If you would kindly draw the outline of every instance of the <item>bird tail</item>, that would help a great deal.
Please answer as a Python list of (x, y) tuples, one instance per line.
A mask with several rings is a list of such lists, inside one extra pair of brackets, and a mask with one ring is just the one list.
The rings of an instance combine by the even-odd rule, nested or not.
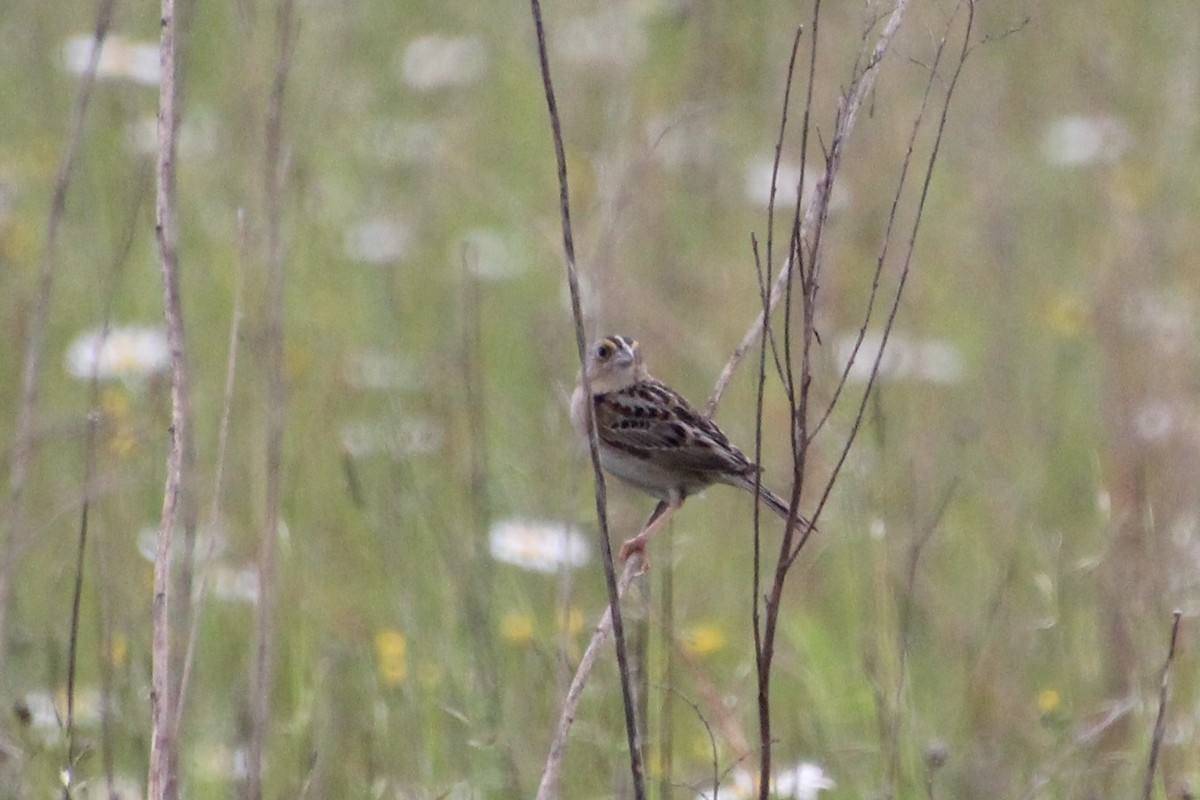
[[(784, 520), (788, 520), (789, 512), (789, 504), (766, 487), (760, 483), (758, 495), (762, 502)], [(753, 495), (755, 491), (754, 474), (741, 476), (735, 485)], [(812, 527), (812, 523), (806, 518), (798, 513), (795, 522), (795, 529), (802, 532)]]

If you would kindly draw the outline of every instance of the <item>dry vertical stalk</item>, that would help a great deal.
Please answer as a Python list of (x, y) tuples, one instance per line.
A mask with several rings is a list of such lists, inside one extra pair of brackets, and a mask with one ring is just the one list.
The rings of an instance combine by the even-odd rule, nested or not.
[[(773, 257), (774, 210), (777, 178), (783, 146), (795, 66), (803, 29), (798, 27), (794, 36), (787, 71), (779, 131), (772, 168), (771, 190), (768, 206), (767, 267), (764, 277), (756, 240), (751, 237), (762, 308), (759, 318), (759, 356), (756, 380), (754, 459), (756, 464), (761, 463), (763, 432), (763, 405), (765, 390), (767, 340), (771, 333), (770, 323), (771, 299), (768, 293)], [(764, 646), (759, 597), (761, 593), (761, 510), (756, 502), (753, 509), (752, 624), (755, 659), (759, 682), (758, 700), (761, 737), (769, 743), (769, 716), (761, 710), (767, 701), (766, 683), (763, 679)], [(738, 359), (736, 350), (719, 378), (709, 401), (708, 414), (714, 413), (723, 391), (722, 381), (729, 382)], [(789, 509), (789, 518), (785, 526), (784, 545), (789, 547), (798, 507), (798, 487), (794, 487)], [(777, 371), (782, 375), (787, 374), (786, 389), (790, 401), (794, 404), (794, 386), (787, 372), (780, 363), (778, 350), (772, 338), (772, 350)], [(804, 142), (806, 147), (812, 94), (812, 69), (810, 65), (808, 92), (805, 103)], [(770, 745), (764, 749), (760, 767), (762, 775), (770, 776)], [(797, 201), (797, 216), (803, 183), (804, 158), (802, 158)], [(755, 495), (761, 490), (761, 473), (755, 473)], [(753, 339), (745, 338), (739, 348), (744, 353), (752, 343)], [(819, 0), (814, 7), (814, 38), (820, 5)], [(811, 49), (811, 60), (815, 64), (816, 42), (815, 37)], [(769, 776), (763, 782), (769, 785)], [(790, 306), (790, 281), (788, 294)]]
[[(789, 516), (780, 544), (780, 555), (770, 593), (765, 602), (765, 621), (760, 611), (761, 581), (760, 516), (754, 516), (755, 544), (751, 600), (754, 634), (760, 757), (759, 788), (761, 800), (766, 800), (770, 789), (772, 762), (770, 683), (774, 652), (775, 629), (786, 570), (785, 555), (791, 550), (800, 499), (806, 454), (804, 426), (809, 383), (809, 347), (812, 335), (812, 309), (815, 292), (813, 277), (824, 213), (820, 209), (827, 204), (835, 170), (828, 158), (818, 200), (810, 201), (809, 214), (816, 213), (808, 272), (804, 270), (801, 222), (800, 218), (815, 79), (821, 3), (817, 0), (814, 4), (811, 21), (810, 54), (801, 143), (801, 174), (798, 180), (796, 205), (789, 244), (789, 260), (780, 273), (785, 296), (782, 377), (791, 410), (789, 433), (793, 458), (793, 482), (789, 505)], [(793, 281), (790, 266), (800, 262), (800, 277), (803, 301), (803, 352), (800, 402), (797, 403), (791, 346)], [(764, 309), (760, 314), (760, 347), (756, 391), (755, 458), (761, 457), (762, 416), (765, 382), (766, 343), (772, 299), (759, 292)], [(789, 85), (784, 97), (789, 96), (800, 35), (797, 31), (787, 74)], [(773, 231), (768, 230), (768, 259), (772, 254)], [(782, 145), (786, 110), (781, 115), (780, 141)], [(768, 222), (773, 224), (773, 208), (768, 208)], [(720, 391), (720, 385), (713, 393), (714, 406)], [(777, 161), (782, 151), (781, 146), (776, 155)]]
[[(866, 406), (876, 382), (889, 336), (899, 309), (900, 300), (910, 272), (912, 256), (949, 112), (950, 104), (967, 58), (971, 51), (971, 37), (974, 27), (974, 0), (960, 0), (946, 26), (948, 32), (959, 9), (965, 5), (967, 13), (960, 52), (955, 63), (953, 74), (947, 84), (934, 139), (926, 165), (915, 214), (905, 246), (905, 253), (896, 292), (882, 330), (881, 342), (876, 354), (849, 433), (834, 468), (826, 482), (813, 518), (818, 516), (826, 503), (864, 420)], [(931, 70), (921, 110), (916, 119), (905, 158), (901, 184), (908, 168), (918, 131), (923, 121), (929, 94), (937, 78), (936, 72)], [(878, 261), (874, 280), (878, 283), (891, 235), (892, 227), (900, 197), (902, 185), (897, 189), (882, 250)], [(939, 64), (945, 46), (947, 33), (940, 39), (937, 54)], [(864, 335), (868, 320), (864, 319), (859, 335), (859, 344)], [(804, 543), (803, 539), (790, 558), (794, 560)], [(845, 367), (847, 374), (852, 361)], [(872, 298), (876, 288), (873, 284)]]
[[(609, 604), (604, 621), (611, 623), (621, 684), (633, 787), (636, 800), (645, 800), (645, 781), (641, 755), (637, 740), (637, 727), (620, 604), (620, 592), (609, 539), (606, 510), (606, 484), (600, 464), (596, 429), (594, 418), (588, 432), (589, 451), (594, 475), (596, 508)], [(543, 20), (539, 0), (531, 0), (531, 9), (534, 20), (541, 75), (545, 92), (557, 164), (560, 193), (560, 209), (566, 270), (576, 337), (577, 351), (585, 396), (591, 396), (590, 382), (585, 369), (587, 343), (584, 330), (570, 212), (566, 159), (559, 116), (551, 78)], [(565, 709), (559, 723), (563, 733), (561, 745), (556, 749), (553, 745), (538, 793), (539, 798), (555, 797), (557, 792), (557, 778), (565, 742), (564, 719), (569, 730), (570, 721)], [(631, 559), (626, 565), (625, 573), (635, 562), (641, 564), (640, 559)], [(603, 639), (598, 630), (592, 645)]]
[(663, 562), (668, 566), (662, 573), (660, 598), (661, 618), (657, 626), (662, 644), (662, 679), (665, 689), (659, 709), (660, 728), (659, 733), (659, 797), (669, 799), (674, 778), (673, 774), (674, 748), (672, 720), (674, 716), (673, 699), (677, 693), (675, 686), (675, 612), (674, 589), (675, 561), (673, 551), (673, 530), (668, 530), (662, 541)]
[(177, 74), (177, 37), (175, 0), (161, 0), (160, 85), (157, 164), (156, 231), (164, 295), (164, 311), (172, 371), (172, 402), (170, 440), (162, 515), (156, 542), (152, 610), (151, 741), (148, 795), (151, 800), (173, 800), (178, 796), (177, 743), (173, 719), (176, 703), (171, 694), (173, 683), (171, 671), (171, 621), (170, 608), (172, 539), (181, 505), (184, 475), (184, 454), (190, 438), (189, 377), (180, 291), (176, 205), (176, 149), (179, 118)]
[[(825, 156), (825, 170), (802, 221), (798, 204), (789, 243), (789, 254), (773, 284), (769, 272), (762, 282), (763, 309), (720, 374), (706, 411), (711, 414), (744, 356), (760, 335), (765, 337), (760, 362), (765, 363), (765, 338), (769, 333), (770, 315), (782, 298), (791, 304), (793, 273), (797, 264), (804, 315), (800, 381), (793, 380), (789, 331), (785, 328), (782, 362), (775, 356), (793, 408), (791, 432), (795, 463), (791, 505), (793, 517), (799, 504), (805, 454), (812, 439), (807, 430), (808, 391), (811, 378), (811, 348), (815, 335), (814, 310), (820, 270), (821, 231), (827, 218), (829, 193), (846, 143), (861, 107), (874, 85), (880, 64), (900, 26), (909, 0), (898, 0), (865, 62), (856, 70), (850, 89), (838, 107), (833, 141)], [(766, 621), (760, 628), (757, 607), (759, 592), (755, 591), (756, 641), (760, 678), (761, 746), (763, 754), (761, 793), (768, 792), (770, 764), (769, 683), (783, 579), (811, 532), (811, 527), (794, 543), (790, 523), (781, 544), (777, 569), (768, 599)], [(593, 662), (585, 655), (567, 697), (538, 798), (555, 796), (544, 791), (559, 766), (560, 748), (573, 718), (579, 692)], [(905, 259), (903, 276), (907, 275), (920, 218), (953, 91), (967, 51), (974, 6), (967, 0), (970, 11), (962, 56), (946, 94), (934, 146), (930, 156)], [(819, 515), (861, 422), (862, 408), (839, 461), (827, 482), (813, 519)], [(538, 3), (533, 0), (551, 116), (558, 144), (557, 120), (549, 87)], [(816, 53), (809, 72), (810, 89), (806, 104), (804, 140), (807, 141)], [(607, 616), (598, 627), (588, 653), (607, 635)], [(886, 325), (891, 329), (903, 287), (903, 277)], [(596, 457), (594, 434), (590, 442), (594, 462)], [(573, 258), (568, 265), (569, 276), (573, 271)], [(566, 170), (560, 159), (560, 175)]]
[(74, 777), (75, 748), (74, 729), (75, 688), (77, 673), (77, 656), (79, 623), (84, 579), (84, 568), (89, 528), (89, 514), (95, 464), (95, 449), (96, 433), (100, 416), (98, 382), (98, 367), (101, 350), (109, 334), (111, 302), (105, 314), (101, 333), (94, 348), (92, 364), (92, 374), (89, 380), (89, 400), (86, 425), (84, 451), (84, 468), (79, 533), (77, 545), (68, 648), (67, 710), (65, 724), (66, 752), (66, 763), (63, 771), (64, 799), (69, 800)]
[[(601, 647), (613, 631), (613, 607), (611, 603), (603, 614), (594, 631), (593, 636), (581, 659), (564, 700), (554, 738), (551, 745), (535, 800), (554, 800), (559, 797), (558, 786), (567, 738), (584, 688), (598, 657)], [(618, 580), (618, 599), (623, 596), (634, 578), (638, 575), (644, 563), (640, 554), (634, 554), (626, 563)]]
[[(789, 257), (759, 318), (760, 336), (766, 332), (770, 311), (782, 286), (784, 299), (784, 382), (790, 405), (793, 466), (791, 514), (794, 518), (800, 499), (808, 449), (814, 438), (808, 432), (811, 349), (816, 333), (814, 317), (822, 268), (821, 242), (828, 211), (829, 194), (848, 137), (864, 98), (873, 84), (889, 42), (899, 28), (908, 0), (899, 0), (861, 72), (857, 67), (850, 88), (838, 108), (832, 141), (825, 157), (825, 171), (803, 221), (798, 200), (792, 226)], [(772, 746), (770, 686), (776, 633), (786, 576), (813, 530), (810, 525), (793, 545), (790, 521), (781, 543), (772, 584), (765, 601), (765, 618), (759, 618), (758, 560), (755, 565), (754, 615), (761, 755), (759, 797), (766, 800), (770, 790)], [(812, 518), (817, 521), (861, 426), (866, 403), (879, 372), (883, 352), (902, 297), (931, 180), (954, 91), (969, 50), (974, 8), (972, 0), (964, 0), (968, 10), (961, 52), (945, 94), (907, 242), (897, 286), (883, 330), (882, 342), (852, 425), (835, 466), (828, 477)], [(931, 90), (937, 79), (937, 68), (959, 5), (947, 23), (909, 143), (877, 271), (876, 281), (890, 242), (895, 211), (901, 197), (916, 137), (924, 119)], [(793, 265), (798, 265), (802, 316), (799, 394), (797, 398), (792, 371), (791, 329), (792, 277)], [(811, 102), (811, 85), (815, 78), (815, 58), (820, 2), (814, 5), (812, 58), (808, 76), (810, 92), (806, 101), (805, 124), (802, 139), (802, 162), (805, 158)], [(740, 357), (737, 351), (721, 376), (724, 381)], [(760, 349), (760, 384), (765, 356), (765, 343)], [(720, 382), (713, 400), (720, 397)]]
[[(817, 183), (815, 196), (810, 199), (799, 234), (802, 241), (809, 241), (828, 204), (828, 198), (833, 176), (840, 164), (842, 145), (853, 129), (861, 106), (873, 87), (878, 73), (878, 65), (888, 50), (906, 12), (909, 0), (899, 0), (889, 16), (872, 52), (871, 59), (845, 99), (842, 112), (839, 116), (827, 161), (825, 172)], [(741, 361), (765, 328), (770, 315), (781, 300), (792, 275), (793, 259), (790, 251), (773, 285), (767, 307), (750, 326), (723, 369), (705, 409), (711, 416)]]
[(1170, 670), (1175, 656), (1178, 636), (1182, 614), (1182, 610), (1176, 609), (1173, 613), (1173, 621), (1167, 657), (1162, 669), (1160, 681), (1158, 709), (1153, 733), (1148, 765), (1143, 790), (1143, 800), (1150, 800), (1152, 794), (1154, 778), (1159, 754), (1165, 731), (1165, 715), (1168, 696)]
[[(84, 447), (84, 466), (79, 534), (77, 542), (75, 570), (68, 646), (67, 713), (65, 722), (66, 762), (63, 772), (64, 795), (68, 800), (74, 779), (74, 766), (76, 758), (74, 733), (75, 691), (78, 662), (78, 642), (91, 502), (94, 489), (97, 429), (101, 415), (99, 399), (99, 368), (101, 353), (110, 332), (112, 311), (121, 281), (122, 273), (135, 239), (141, 210), (141, 202), (146, 184), (142, 183), (137, 195), (137, 201), (132, 204), (125, 232), (108, 280), (100, 333), (93, 350), (89, 383), (89, 395)], [(107, 751), (110, 743), (105, 741), (106, 756), (112, 756)], [(106, 655), (101, 657), (101, 665), (105, 662)], [(106, 692), (105, 699), (110, 699)]]
[[(84, 469), (79, 533), (77, 549), (68, 647), (67, 708), (65, 724), (66, 753), (63, 773), (64, 797), (69, 800), (74, 779), (75, 748), (74, 725), (75, 695), (78, 655), (78, 640), (83, 584), (84, 563), (87, 543), (89, 514), (95, 464), (95, 441), (99, 417), (98, 398), (98, 369), (100, 353), (109, 333), (112, 307), (120, 275), (114, 274), (107, 293), (101, 333), (96, 342), (89, 381), (89, 402), (84, 449)], [(81, 102), (86, 108), (86, 98), (93, 84), (101, 50), (111, 18), (114, 0), (105, 0), (99, 5), (89, 61), (85, 70), (84, 87), (81, 91)], [(132, 245), (139, 204), (135, 204), (121, 249), (114, 267), (114, 272), (118, 273)], [(56, 188), (55, 208), (61, 216), (65, 195), (58, 197)], [(3, 640), (3, 628), (0, 624), (0, 640)], [(78, 120), (82, 122), (82, 110)], [(66, 184), (62, 184), (64, 193)]]
[[(771, 313), (789, 286), (793, 259), (790, 254), (770, 292), (769, 298), (764, 297), (764, 308), (723, 370), (710, 397), (706, 412), (710, 415), (714, 412), (734, 372), (748, 350), (767, 327)], [(573, 720), (578, 697), (594, 663), (585, 656), (578, 668), (562, 710), (558, 730), (550, 751), (538, 798), (552, 798), (567, 732)], [(847, 104), (839, 116), (838, 132), (843, 139), (850, 134), (858, 109), (874, 81), (874, 69), (898, 28), (908, 1), (901, 0), (876, 44), (872, 63), (858, 79)], [(817, 226), (823, 220), (833, 173), (838, 163), (839, 150), (827, 158), (826, 175), (818, 184), (818, 197), (811, 201), (805, 227)], [(543, 70), (557, 146), (561, 147), (557, 115), (554, 111), (539, 8), (536, 0), (532, 0)], [(577, 287), (574, 279), (573, 258), (568, 258), (568, 270), (577, 322), (577, 337), (582, 362), (584, 345), (578, 309)], [(607, 612), (596, 631), (588, 652), (607, 636), (609, 619)], [(603, 487), (603, 479), (599, 469), (594, 430), (588, 438), (599, 487)], [(566, 209), (565, 160), (560, 156), (560, 172), (564, 211), (564, 225), (569, 225)], [(606, 558), (611, 559), (605, 534)], [(622, 680), (626, 680), (626, 671), (622, 663)], [(621, 642), (618, 636), (618, 656), (620, 661)], [(636, 752), (631, 732), (631, 751)], [(798, 498), (793, 497), (793, 513)], [(798, 233), (793, 236), (793, 242), (797, 241)], [(790, 534), (785, 541), (791, 543)], [(784, 552), (792, 552), (789, 546)]]
[[(717, 741), (712, 727), (696, 702), (694, 702), (670, 685), (662, 687), (667, 694), (677, 694), (693, 711), (705, 729), (711, 755), (712, 775), (714, 800), (719, 796), (720, 774), (719, 770)], [(667, 776), (660, 785), (660, 797), (665, 798), (670, 797), (673, 784)], [(706, 796), (700, 793), (701, 798)]]

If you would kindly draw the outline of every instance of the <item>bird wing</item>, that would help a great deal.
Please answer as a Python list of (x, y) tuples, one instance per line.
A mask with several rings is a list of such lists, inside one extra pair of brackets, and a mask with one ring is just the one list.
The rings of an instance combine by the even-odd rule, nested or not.
[(698, 412), (681, 396), (655, 379), (635, 383), (623, 389), (595, 396), (597, 428), (604, 443), (635, 456), (646, 458), (665, 468), (700, 473), (727, 474), (752, 474), (755, 468), (712, 421)]

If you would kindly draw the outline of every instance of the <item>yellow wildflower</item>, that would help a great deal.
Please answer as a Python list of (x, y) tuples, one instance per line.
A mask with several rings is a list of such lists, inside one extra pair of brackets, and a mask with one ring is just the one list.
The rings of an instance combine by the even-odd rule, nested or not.
[(111, 639), (109, 650), (109, 662), (113, 667), (120, 668), (125, 665), (128, 653), (128, 640), (126, 636), (122, 634), (117, 634)]
[(534, 637), (534, 626), (532, 618), (527, 614), (515, 611), (508, 611), (501, 620), (500, 629), (502, 638), (511, 644), (518, 645), (526, 644), (532, 641)]
[(1059, 692), (1054, 689), (1047, 688), (1040, 691), (1038, 695), (1038, 707), (1040, 712), (1044, 715), (1052, 714), (1060, 709), (1061, 703), (1061, 698)]
[(403, 682), (406, 678), (408, 673), (407, 650), (407, 640), (402, 632), (392, 629), (385, 629), (375, 635), (375, 647), (381, 680), (385, 685), (394, 686)]
[(681, 639), (681, 646), (685, 654), (698, 658), (702, 658), (717, 652), (723, 648), (726, 642), (725, 634), (721, 629), (713, 625), (697, 625), (685, 631)]

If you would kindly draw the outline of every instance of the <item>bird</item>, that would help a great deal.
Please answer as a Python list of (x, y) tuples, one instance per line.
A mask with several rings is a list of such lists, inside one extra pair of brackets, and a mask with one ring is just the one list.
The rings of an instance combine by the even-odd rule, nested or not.
[[(749, 492), (786, 521), (789, 516), (788, 504), (756, 480), (760, 468), (746, 457), (710, 418), (696, 410), (686, 399), (650, 374), (642, 357), (639, 342), (627, 336), (613, 335), (596, 341), (587, 349), (585, 363), (571, 399), (571, 418), (576, 431), (586, 442), (594, 412), (600, 463), (607, 472), (660, 501), (641, 532), (623, 544), (618, 555), (622, 564), (635, 553), (641, 553), (645, 565), (645, 548), (650, 537), (680, 508), (687, 497), (713, 484), (728, 484)], [(801, 532), (813, 527), (808, 520), (797, 514), (794, 527)], [(587, 397), (582, 383), (585, 369), (592, 397)]]

